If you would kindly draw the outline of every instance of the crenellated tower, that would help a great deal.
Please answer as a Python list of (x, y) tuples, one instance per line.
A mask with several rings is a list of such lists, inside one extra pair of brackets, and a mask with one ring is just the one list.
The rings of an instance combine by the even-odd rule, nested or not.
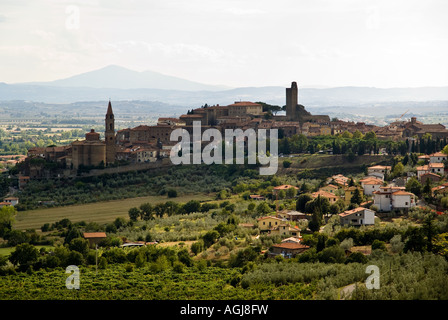
[(296, 110), (298, 103), (298, 90), (297, 83), (292, 81), (291, 88), (286, 88), (286, 116), (288, 120), (296, 120), (297, 118)]

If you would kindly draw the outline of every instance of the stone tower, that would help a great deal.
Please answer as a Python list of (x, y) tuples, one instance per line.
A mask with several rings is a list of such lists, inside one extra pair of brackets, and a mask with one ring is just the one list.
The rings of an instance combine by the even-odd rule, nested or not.
[(115, 124), (114, 115), (112, 109), (111, 102), (109, 101), (108, 107), (105, 119), (105, 133), (106, 155), (106, 163), (111, 163), (115, 162), (116, 152), (116, 143), (115, 128)]
[(289, 120), (296, 120), (297, 117), (296, 112), (296, 107), (298, 104), (298, 92), (297, 83), (292, 81), (291, 88), (286, 88), (286, 118)]

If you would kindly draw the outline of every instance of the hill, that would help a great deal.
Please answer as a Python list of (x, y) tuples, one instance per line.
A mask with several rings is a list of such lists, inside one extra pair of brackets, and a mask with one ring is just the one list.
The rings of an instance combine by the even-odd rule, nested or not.
[(68, 78), (47, 82), (24, 83), (28, 85), (40, 85), (55, 87), (86, 88), (99, 88), (134, 89), (147, 88), (165, 90), (198, 91), (214, 91), (228, 89), (223, 86), (216, 86), (204, 84), (167, 75), (151, 71), (138, 72), (120, 66), (110, 65), (103, 68), (73, 76)]

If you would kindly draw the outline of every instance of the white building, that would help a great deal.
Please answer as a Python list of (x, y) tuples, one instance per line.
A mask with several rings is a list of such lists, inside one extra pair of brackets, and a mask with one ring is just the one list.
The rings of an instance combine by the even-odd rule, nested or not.
[(13, 206), (15, 206), (19, 203), (19, 199), (15, 197), (7, 197), (9, 198), (5, 198), (4, 201), (4, 202), (8, 203)]
[(430, 155), (429, 154), (430, 163), (442, 163), (447, 160), (448, 156), (448, 155), (440, 152), (437, 152)]
[(357, 207), (359, 208), (352, 209), (339, 214), (340, 218), (340, 221), (342, 225), (356, 226), (367, 225), (374, 225), (375, 213), (374, 211), (367, 208), (361, 207)]
[(365, 195), (372, 196), (373, 194), (373, 192), (379, 191), (381, 186), (383, 186), (383, 180), (373, 177), (367, 177), (367, 178), (360, 180), (361, 186), (363, 187), (364, 193)]
[(430, 163), (427, 165), (420, 166), (416, 168), (417, 172), (417, 176), (420, 181), (421, 176), (422, 176), (428, 173), (433, 173), (438, 174), (443, 176), (445, 174), (444, 169), (444, 165), (443, 163), (433, 162), (435, 163)]
[(368, 167), (368, 175), (370, 176), (374, 176), (379, 178), (384, 179), (385, 174), (391, 172), (391, 166), (387, 166), (375, 165), (377, 166)]
[(387, 187), (381, 187), (380, 190), (373, 193), (374, 199), (374, 205), (377, 206), (379, 211), (385, 211), (387, 212), (396, 209), (408, 209), (416, 206), (416, 202), (414, 193), (406, 192), (404, 187)]

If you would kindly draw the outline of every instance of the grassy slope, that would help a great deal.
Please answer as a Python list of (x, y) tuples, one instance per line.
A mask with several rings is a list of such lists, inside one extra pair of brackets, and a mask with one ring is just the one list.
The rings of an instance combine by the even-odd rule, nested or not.
[(105, 223), (112, 222), (115, 218), (120, 217), (128, 218), (128, 210), (133, 207), (138, 207), (143, 203), (149, 202), (154, 204), (167, 201), (169, 200), (182, 203), (188, 202), (190, 200), (209, 200), (213, 197), (205, 194), (190, 194), (188, 195), (182, 195), (176, 198), (168, 198), (165, 196), (151, 196), (136, 198), (130, 198), (122, 200), (118, 200), (86, 204), (61, 207), (49, 208), (19, 212), (16, 217), (16, 222), (13, 227), (18, 230), (35, 229), (39, 229), (43, 224), (56, 222), (64, 218), (68, 218), (73, 222), (77, 222), (81, 221), (90, 222)]

